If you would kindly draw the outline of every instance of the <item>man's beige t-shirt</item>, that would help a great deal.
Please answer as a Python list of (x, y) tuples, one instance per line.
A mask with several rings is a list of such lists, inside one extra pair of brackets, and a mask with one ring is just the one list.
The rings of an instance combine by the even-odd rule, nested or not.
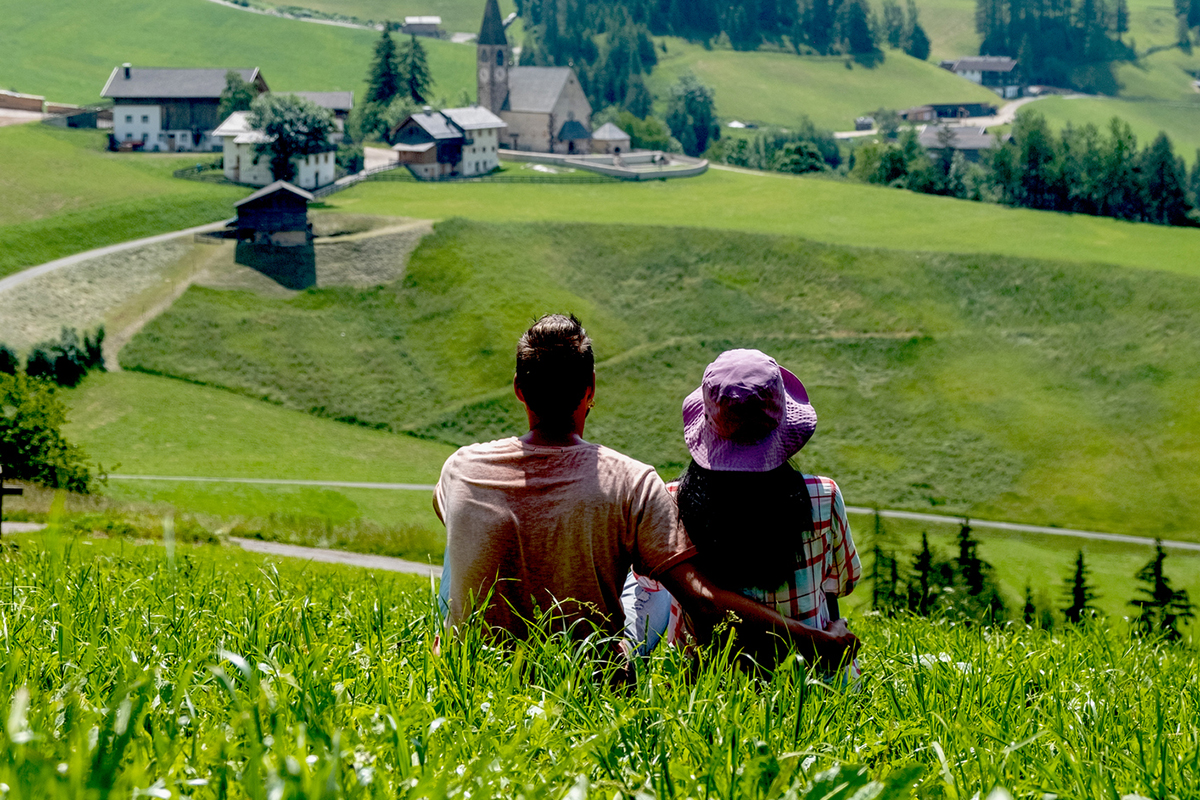
[[(524, 638), (528, 621), (557, 604), (567, 622), (583, 617), (610, 635), (620, 635), (624, 616), (619, 598), (629, 569), (654, 578), (695, 553), (677, 518), (675, 504), (653, 468), (608, 448), (590, 443), (567, 447), (529, 446), (515, 437), (461, 448), (444, 463), (434, 498), (446, 527), (450, 590), (449, 625), (459, 624), (470, 613), (472, 596), (479, 602), (492, 590), (492, 599), (484, 614), (486, 621)], [(577, 629), (583, 636), (592, 632), (587, 624)]]

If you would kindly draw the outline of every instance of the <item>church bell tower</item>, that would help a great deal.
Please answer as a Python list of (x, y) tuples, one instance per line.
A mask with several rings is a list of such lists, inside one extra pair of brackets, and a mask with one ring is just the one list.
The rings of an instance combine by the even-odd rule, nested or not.
[(508, 96), (508, 69), (511, 55), (498, 5), (497, 0), (487, 0), (481, 29), (477, 43), (477, 104), (498, 115)]

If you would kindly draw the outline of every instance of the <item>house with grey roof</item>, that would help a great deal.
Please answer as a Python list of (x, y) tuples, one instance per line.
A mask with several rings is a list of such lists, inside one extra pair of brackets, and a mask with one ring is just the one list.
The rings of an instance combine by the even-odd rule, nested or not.
[(573, 69), (566, 67), (512, 66), (512, 54), (496, 0), (488, 0), (477, 44), (477, 72), (478, 104), (500, 117), (507, 124), (502, 144), (507, 148), (526, 151), (587, 154), (591, 146), (591, 106)]
[[(258, 154), (258, 146), (273, 140), (265, 132), (254, 128), (248, 121), (249, 112), (239, 111), (231, 113), (211, 135), (214, 140), (222, 142), (223, 162), (223, 173), (231, 182), (254, 186), (267, 186), (276, 181), (270, 169), (270, 157)], [(336, 145), (331, 142), (320, 152), (294, 157), (291, 162), (295, 173), (291, 181), (303, 189), (314, 190), (333, 183), (336, 178)]]
[(483, 107), (475, 106), (434, 111), (428, 105), (421, 113), (410, 115), (393, 130), (392, 138), (396, 143), (392, 148), (401, 164), (407, 165), (417, 177), (430, 180), (481, 175), (498, 168), (502, 133), (507, 126), (501, 118)]
[(631, 139), (630, 135), (611, 122), (607, 122), (592, 133), (592, 153), (617, 155), (630, 152), (631, 147)]
[(918, 138), (920, 145), (928, 151), (934, 152), (947, 150), (961, 152), (967, 161), (978, 162), (982, 153), (995, 147), (997, 140), (995, 136), (986, 132), (983, 127), (938, 125), (929, 125), (921, 131)]
[[(186, 69), (134, 67), (126, 62), (113, 70), (100, 95), (113, 101), (113, 138), (116, 143), (151, 151), (183, 152), (222, 150), (222, 141), (211, 136), (220, 122), (218, 110), (221, 93), (225, 89), (227, 68)], [(233, 69), (260, 94), (270, 90), (257, 68)]]
[[(336, 128), (339, 134), (343, 133), (348, 116), (353, 108), (353, 92), (347, 91), (317, 92), (306, 92), (292, 92), (296, 96), (310, 101), (320, 107), (329, 111), (333, 114)], [(336, 136), (335, 140), (340, 140), (342, 136)]]
[(993, 90), (1002, 97), (1010, 99), (1020, 96), (1021, 85), (1017, 61), (1007, 56), (977, 56), (939, 62), (941, 67), (959, 76)]

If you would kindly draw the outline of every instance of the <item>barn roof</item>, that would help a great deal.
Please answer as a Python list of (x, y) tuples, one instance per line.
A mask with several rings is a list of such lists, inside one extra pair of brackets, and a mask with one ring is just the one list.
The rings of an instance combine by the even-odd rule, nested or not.
[(610, 122), (605, 124), (591, 134), (591, 138), (595, 140), (604, 141), (613, 141), (628, 140), (632, 137), (614, 124)]
[(297, 196), (309, 202), (315, 200), (314, 196), (310, 193), (285, 181), (275, 181), (234, 204), (235, 208), (242, 206), (280, 192), (287, 192)]
[[(435, 140), (459, 138), (463, 135), (462, 130), (458, 128), (452, 120), (442, 113), (428, 109), (423, 112), (410, 115), (409, 119), (420, 127)], [(407, 121), (399, 126), (403, 127)]]
[(573, 75), (573, 70), (568, 67), (513, 67), (509, 72), (509, 93), (504, 110), (515, 112), (538, 113), (548, 113), (552, 112), (568, 81)]
[(943, 149), (939, 136), (940, 130), (949, 130), (953, 134), (950, 144), (950, 148), (956, 150), (984, 150), (992, 148), (997, 140), (983, 128), (975, 127), (943, 126), (929, 125), (919, 134), (919, 143), (926, 149)]
[(1003, 73), (1013, 71), (1017, 65), (1017, 61), (1009, 57), (1001, 56), (979, 56), (961, 58), (954, 62), (951, 71), (956, 72), (972, 71), (991, 72), (999, 72)]
[(445, 109), (441, 112), (456, 125), (463, 130), (473, 130), (499, 128), (504, 128), (508, 125), (500, 118), (487, 109), (479, 106)]
[(310, 101), (322, 108), (333, 111), (344, 111), (349, 112), (353, 107), (353, 92), (345, 91), (336, 92), (295, 92), (291, 94)]
[(591, 138), (591, 134), (585, 126), (577, 120), (573, 119), (569, 119), (563, 125), (556, 136), (559, 141), (565, 141)]
[(487, 0), (483, 19), (477, 44), (484, 45), (508, 45), (502, 18), (498, 6), (497, 0)]
[(226, 73), (230, 71), (238, 73), (244, 81), (251, 83), (258, 82), (263, 90), (267, 88), (257, 68), (242, 68), (230, 70), (225, 68), (155, 68), (129, 67), (130, 78), (124, 78), (124, 66), (117, 66), (113, 70), (100, 95), (104, 98), (169, 98), (192, 99), (218, 99), (226, 86)]

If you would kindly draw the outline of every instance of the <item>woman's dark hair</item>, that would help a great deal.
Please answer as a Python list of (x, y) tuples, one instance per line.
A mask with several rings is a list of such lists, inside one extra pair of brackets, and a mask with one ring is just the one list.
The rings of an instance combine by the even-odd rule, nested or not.
[(692, 461), (683, 475), (677, 494), (680, 518), (697, 550), (699, 567), (718, 585), (729, 590), (757, 589), (769, 591), (779, 588), (790, 578), (803, 551), (803, 543), (814, 531), (811, 502), (803, 476), (790, 462), (768, 472), (728, 472), (705, 469)]

